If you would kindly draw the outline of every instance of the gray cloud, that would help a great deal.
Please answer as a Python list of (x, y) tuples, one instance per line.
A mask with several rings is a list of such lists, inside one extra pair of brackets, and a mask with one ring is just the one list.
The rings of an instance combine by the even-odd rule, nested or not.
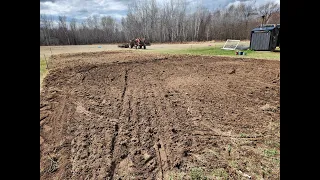
[(40, 1), (40, 14), (45, 14), (50, 15), (56, 17), (60, 15), (64, 15), (70, 19), (75, 18), (79, 20), (84, 19), (90, 16), (96, 15), (101, 16), (106, 16), (110, 15), (118, 19), (120, 19), (126, 15), (127, 7), (126, 3), (131, 2), (128, 0), (46, 0), (44, 1)]
[(40, 2), (55, 2), (57, 0), (40, 0)]
[[(75, 18), (81, 20), (93, 15), (103, 16), (107, 16), (109, 15), (119, 20), (123, 17), (125, 17), (127, 13), (128, 7), (133, 1), (131, 0), (40, 0), (40, 14), (45, 14), (50, 15), (56, 17), (60, 15), (64, 15), (71, 19), (71, 18)], [(214, 10), (214, 9), (227, 7), (232, 4), (236, 4), (240, 2), (245, 2), (250, 0), (193, 0), (187, 0), (189, 7), (195, 7), (196, 4), (200, 3), (206, 8), (210, 10)], [(268, 2), (269, 0), (256, 0), (256, 4), (260, 4)], [(157, 0), (161, 5), (165, 1), (170, 1), (168, 0)], [(280, 2), (280, 0), (271, 0), (272, 1)]]
[(86, 9), (83, 9), (76, 11), (81, 14), (88, 13), (88, 10)]

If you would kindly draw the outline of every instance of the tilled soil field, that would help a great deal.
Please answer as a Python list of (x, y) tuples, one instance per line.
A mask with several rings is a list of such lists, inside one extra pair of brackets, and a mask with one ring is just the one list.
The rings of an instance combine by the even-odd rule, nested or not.
[(107, 52), (84, 53), (65, 55), (55, 55), (51, 57), (50, 71), (43, 83), (43, 88), (40, 94), (40, 179), (72, 179), (76, 180), (93, 179), (196, 179), (200, 177), (210, 179), (280, 179), (280, 61), (237, 58), (149, 54), (130, 51), (105, 51)]

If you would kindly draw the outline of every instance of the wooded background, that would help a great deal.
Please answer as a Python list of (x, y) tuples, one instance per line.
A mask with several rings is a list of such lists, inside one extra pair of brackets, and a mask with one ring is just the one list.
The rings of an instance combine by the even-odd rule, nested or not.
[(138, 37), (144, 37), (151, 42), (173, 42), (202, 41), (236, 39), (241, 40), (250, 39), (250, 33), (252, 29), (259, 26), (262, 22), (262, 16), (265, 16), (263, 24), (280, 24), (280, 5), (271, 1), (257, 6), (254, 1), (247, 3), (242, 2), (237, 5), (233, 5), (226, 8), (222, 8), (211, 11), (207, 10), (200, 2), (191, 12), (186, 0), (173, 0), (163, 3), (157, 3), (156, 0), (144, 0), (142, 1), (135, 1), (129, 6), (127, 15), (118, 23), (114, 17), (109, 16), (105, 17), (91, 16), (83, 21), (79, 22), (74, 18), (68, 23), (66, 16), (59, 16), (57, 26), (53, 17), (40, 13), (40, 45), (77, 45), (107, 43), (122, 43), (129, 42), (129, 40)]

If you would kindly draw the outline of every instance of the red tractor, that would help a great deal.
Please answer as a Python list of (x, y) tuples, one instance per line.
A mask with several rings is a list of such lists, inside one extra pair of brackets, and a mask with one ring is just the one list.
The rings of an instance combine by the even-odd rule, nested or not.
[(138, 49), (136, 48), (142, 49), (142, 46), (145, 50), (146, 49), (146, 45), (144, 37), (143, 39), (139, 38), (134, 39), (130, 40), (130, 41), (129, 45), (130, 43), (130, 48), (136, 47), (134, 48)]

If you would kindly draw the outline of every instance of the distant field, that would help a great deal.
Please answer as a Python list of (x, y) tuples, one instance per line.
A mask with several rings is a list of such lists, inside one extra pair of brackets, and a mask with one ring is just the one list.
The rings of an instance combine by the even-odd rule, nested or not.
[[(221, 50), (225, 42), (223, 41), (208, 41), (204, 42), (196, 42), (182, 43), (176, 44), (178, 43), (173, 43), (169, 44), (169, 43), (164, 44), (158, 43), (152, 43), (151, 46), (147, 46), (147, 49), (141, 49), (119, 48), (118, 45), (120, 44), (99, 44), (89, 45), (55, 46), (40, 46), (40, 57), (44, 59), (44, 55), (48, 56), (55, 54), (75, 53), (82, 52), (96, 52), (110, 50), (130, 50), (148, 52), (170, 53), (183, 54), (209, 55), (218, 55), (236, 57), (235, 51)], [(247, 52), (247, 56), (242, 56), (245, 57), (264, 59), (269, 59), (280, 60), (280, 52), (260, 51), (255, 52), (249, 51), (244, 51)], [(249, 46), (250, 42), (248, 41), (241, 41), (239, 45)]]
[[(75, 53), (82, 52), (98, 52), (108, 50), (135, 50), (137, 49), (123, 48), (119, 48), (118, 46), (118, 45), (122, 43), (117, 44), (103, 44), (85, 45), (81, 45), (61, 46), (40, 46), (40, 57), (43, 59), (44, 55), (48, 56), (56, 54)], [(191, 43), (179, 44), (174, 44), (176, 43), (168, 44), (152, 43), (151, 46), (147, 46), (147, 50), (143, 50), (149, 52), (149, 51), (160, 50), (158, 51), (166, 50), (170, 50), (185, 49), (191, 47), (206, 47), (210, 44), (221, 44), (221, 42), (200, 42), (202, 43), (196, 42), (189, 42)]]

